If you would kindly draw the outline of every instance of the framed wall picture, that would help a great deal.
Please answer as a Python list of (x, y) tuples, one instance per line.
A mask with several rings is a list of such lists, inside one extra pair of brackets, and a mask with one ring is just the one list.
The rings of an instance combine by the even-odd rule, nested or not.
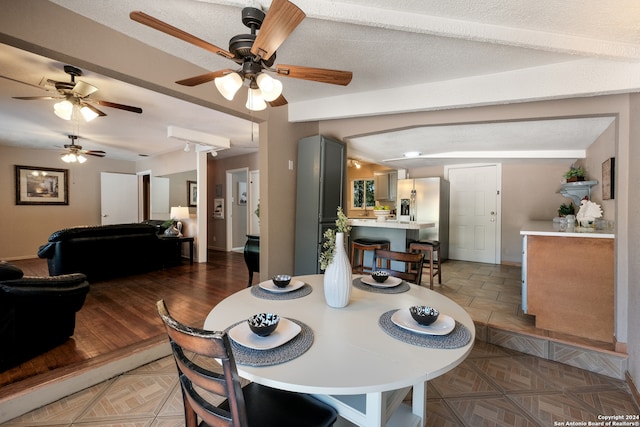
[(602, 163), (602, 194), (603, 200), (609, 200), (615, 198), (615, 158), (610, 158)]
[(69, 205), (68, 188), (68, 169), (60, 169), (15, 165), (15, 172), (16, 198), (16, 205)]
[(188, 206), (191, 207), (196, 207), (197, 205), (197, 182), (195, 181), (187, 181)]
[(239, 205), (246, 205), (247, 203), (247, 183), (245, 182), (238, 182), (238, 196), (237, 200)]
[(215, 198), (214, 201), (214, 211), (213, 215), (214, 219), (224, 219), (224, 199), (222, 198)]

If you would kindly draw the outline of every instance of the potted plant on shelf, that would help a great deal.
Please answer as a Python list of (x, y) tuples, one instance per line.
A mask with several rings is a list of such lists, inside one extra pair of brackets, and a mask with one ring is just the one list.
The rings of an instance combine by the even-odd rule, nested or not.
[(580, 166), (577, 167), (572, 164), (569, 170), (564, 174), (564, 178), (565, 178), (567, 182), (571, 182), (584, 181), (585, 179), (585, 170)]
[(569, 202), (571, 203), (565, 204), (566, 203), (561, 204), (558, 210), (558, 216), (560, 217), (564, 217), (568, 215), (574, 215), (575, 213), (575, 209), (573, 205), (573, 203)]

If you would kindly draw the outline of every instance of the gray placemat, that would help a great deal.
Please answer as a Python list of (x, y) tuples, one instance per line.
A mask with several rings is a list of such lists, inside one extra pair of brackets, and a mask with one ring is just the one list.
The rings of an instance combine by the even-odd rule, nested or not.
[(382, 314), (379, 319), (379, 324), (384, 331), (389, 335), (404, 342), (418, 346), (442, 349), (453, 349), (465, 346), (471, 341), (472, 334), (466, 326), (455, 320), (455, 326), (452, 332), (446, 335), (430, 335), (415, 333), (400, 327), (393, 323), (391, 319), (392, 315), (398, 310), (394, 309)]
[[(304, 353), (310, 348), (313, 343), (314, 337), (313, 331), (304, 323), (295, 319), (288, 319), (297, 324), (302, 328), (300, 333), (295, 337), (283, 345), (267, 350), (258, 350), (245, 347), (231, 339), (230, 340), (235, 361), (238, 365), (257, 366), (267, 366), (280, 364), (296, 358)], [(229, 329), (247, 320), (243, 320), (232, 325), (225, 329), (228, 334)]]
[(251, 294), (256, 297), (264, 299), (273, 300), (286, 300), (300, 298), (306, 296), (312, 292), (312, 288), (309, 284), (305, 283), (303, 286), (293, 291), (287, 292), (280, 292), (282, 293), (268, 291), (262, 288), (258, 285), (251, 286)]
[(393, 287), (385, 287), (387, 288), (380, 287), (376, 287), (362, 282), (360, 277), (353, 280), (353, 286), (359, 289), (370, 292), (377, 293), (394, 294), (406, 292), (410, 289), (410, 285), (406, 281), (402, 281), (402, 283), (397, 286)]

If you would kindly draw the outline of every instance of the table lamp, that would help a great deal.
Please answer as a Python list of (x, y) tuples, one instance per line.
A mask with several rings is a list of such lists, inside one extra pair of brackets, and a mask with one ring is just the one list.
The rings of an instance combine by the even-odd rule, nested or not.
[(171, 219), (176, 222), (176, 227), (178, 231), (178, 237), (183, 237), (182, 230), (183, 225), (181, 220), (189, 218), (189, 212), (188, 207), (183, 207), (180, 206), (176, 207), (171, 207), (170, 214)]

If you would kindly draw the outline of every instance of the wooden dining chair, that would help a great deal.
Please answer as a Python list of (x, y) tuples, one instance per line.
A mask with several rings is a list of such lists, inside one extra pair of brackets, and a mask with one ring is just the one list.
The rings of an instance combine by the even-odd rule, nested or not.
[[(374, 253), (374, 258), (373, 267), (374, 271), (386, 271), (390, 276), (397, 277), (408, 282), (420, 285), (421, 281), (424, 258), (424, 253), (414, 253), (394, 251), (390, 251), (377, 249)], [(392, 263), (389, 268), (385, 268), (379, 267), (383, 261), (385, 265), (388, 261)], [(398, 263), (404, 263), (403, 268), (398, 270)]]
[[(259, 426), (266, 427), (332, 426), (338, 417), (335, 409), (309, 395), (290, 392), (267, 387), (252, 382), (242, 388), (228, 335), (224, 332), (214, 332), (184, 325), (170, 315), (164, 300), (159, 300), (157, 304), (157, 310), (165, 325), (178, 370), (179, 380), (182, 391), (186, 427), (206, 426), (245, 427)], [(220, 404), (216, 405), (211, 402), (211, 395), (216, 395), (226, 399)], [(220, 368), (221, 372), (211, 370), (212, 366)]]

